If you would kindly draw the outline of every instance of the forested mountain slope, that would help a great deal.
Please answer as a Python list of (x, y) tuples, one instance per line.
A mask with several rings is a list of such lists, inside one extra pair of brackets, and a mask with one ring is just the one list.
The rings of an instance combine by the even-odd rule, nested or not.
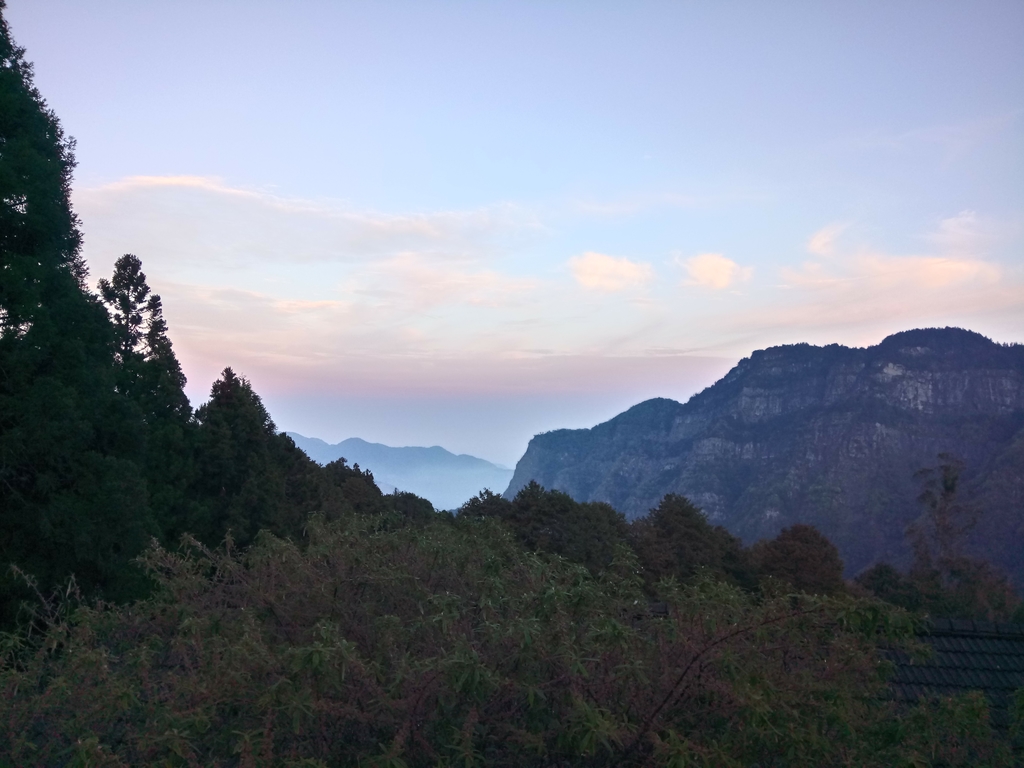
[(631, 518), (642, 516), (667, 493), (682, 493), (701, 506), (709, 517), (750, 543), (798, 522), (813, 524), (838, 546), (851, 574), (881, 559), (905, 564), (910, 550), (903, 531), (920, 514), (918, 469), (935, 465), (939, 453), (952, 453), (965, 463), (960, 495), (983, 511), (967, 547), (1006, 569), (1018, 584), (1024, 583), (1024, 345), (999, 345), (974, 332), (950, 328), (900, 332), (867, 349), (802, 344), (769, 348), (743, 360), (721, 380), (683, 404), (662, 398), (647, 401), (592, 429), (552, 431), (533, 438), (505, 494), (510, 497), (531, 480), (583, 500), (608, 502)]

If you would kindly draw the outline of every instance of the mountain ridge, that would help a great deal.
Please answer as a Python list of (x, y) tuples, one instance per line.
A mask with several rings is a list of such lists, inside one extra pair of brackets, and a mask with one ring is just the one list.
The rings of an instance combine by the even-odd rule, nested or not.
[(905, 564), (910, 553), (902, 532), (919, 515), (917, 470), (935, 464), (938, 453), (952, 453), (965, 460), (964, 496), (987, 510), (969, 542), (1011, 573), (1018, 584), (1024, 581), (1024, 470), (1024, 345), (999, 345), (970, 330), (947, 328), (906, 330), (869, 347), (786, 345), (753, 352), (713, 385), (682, 403), (663, 398), (647, 400), (588, 430), (556, 430), (533, 437), (504, 495), (510, 497), (532, 479), (584, 501), (606, 501), (631, 518), (643, 515), (666, 493), (681, 493), (699, 505), (710, 519), (750, 542), (798, 522), (814, 524), (838, 545), (851, 574), (883, 559)]
[(416, 446), (393, 447), (353, 437), (332, 445), (318, 438), (310, 438), (294, 432), (287, 432), (288, 436), (313, 460), (323, 464), (342, 458), (372, 472), (375, 480), (386, 493), (396, 489), (412, 492), (429, 500), (437, 509), (454, 509), (485, 488), (499, 489), (505, 487), (512, 475), (512, 470), (468, 454), (455, 454), (439, 446), (422, 447)]

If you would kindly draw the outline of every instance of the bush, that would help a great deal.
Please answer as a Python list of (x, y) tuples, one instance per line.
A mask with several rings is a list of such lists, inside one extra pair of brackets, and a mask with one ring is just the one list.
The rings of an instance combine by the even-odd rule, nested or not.
[(486, 490), (463, 505), (458, 514), (465, 517), (495, 517), (505, 522), (513, 533), (528, 549), (556, 554), (586, 566), (593, 573), (600, 573), (628, 554), (627, 534), (628, 528), (623, 516), (604, 502), (578, 502), (563, 492), (545, 489), (532, 481), (519, 491), (511, 502)]
[(845, 590), (843, 575), (843, 564), (837, 548), (813, 526), (798, 524), (782, 530), (775, 539), (758, 541), (751, 549), (751, 556), (757, 569), (762, 575), (778, 579), (801, 591), (818, 594), (836, 594)]
[(379, 516), (349, 516), (330, 522), (311, 520), (306, 547), (265, 534), (244, 554), (227, 545), (212, 552), (193, 542), (177, 554), (153, 547), (143, 561), (160, 588), (154, 597), (131, 606), (82, 606), (70, 613), (37, 613), (42, 632), (5, 636), (0, 674), (0, 751), (13, 765), (181, 766), (694, 765), (716, 766), (893, 765), (911, 759), (907, 721), (883, 700), (885, 667), (874, 650), (880, 638), (896, 642), (910, 631), (904, 614), (875, 602), (802, 596), (758, 597), (725, 583), (700, 578), (684, 587), (670, 580), (658, 585), (668, 604), (667, 618), (651, 618), (638, 579), (609, 573), (596, 576), (562, 558), (528, 552), (495, 520), (438, 521), (400, 527)]
[(699, 508), (683, 496), (669, 494), (645, 517), (633, 521), (630, 526), (630, 541), (637, 554), (646, 583), (652, 591), (658, 581), (668, 577), (684, 580), (691, 578), (700, 572), (708, 573), (742, 587), (752, 589), (757, 583), (749, 558), (740, 541), (721, 526), (712, 526)]

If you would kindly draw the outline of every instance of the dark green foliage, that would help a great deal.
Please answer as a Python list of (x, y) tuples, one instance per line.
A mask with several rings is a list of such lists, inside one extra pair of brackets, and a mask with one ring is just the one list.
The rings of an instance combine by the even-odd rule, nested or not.
[(672, 577), (682, 581), (690, 578), (703, 571), (749, 589), (756, 586), (756, 578), (747, 555), (740, 541), (720, 526), (712, 526), (701, 511), (686, 498), (670, 493), (646, 517), (635, 520), (630, 525), (629, 539), (636, 552), (647, 584), (652, 588), (661, 579)]
[(101, 279), (99, 285), (101, 299), (110, 307), (114, 336), (114, 360), (116, 389), (131, 403), (134, 417), (145, 425), (145, 451), (137, 458), (144, 472), (149, 494), (150, 507), (163, 535), (173, 538), (181, 533), (181, 526), (194, 512), (194, 504), (189, 498), (189, 487), (194, 478), (193, 450), (195, 427), (189, 402), (183, 391), (186, 381), (167, 334), (160, 295), (152, 294), (138, 257), (128, 253), (117, 260), (111, 280)]
[(504, 521), (519, 539), (530, 549), (558, 554), (595, 572), (609, 568), (626, 547), (627, 526), (623, 517), (610, 506), (600, 502), (578, 503), (566, 494), (556, 491), (548, 491), (532, 481), (518, 492), (511, 502), (486, 490), (463, 506), (459, 512), (460, 516), (473, 517), (496, 517)]
[(438, 514), (431, 502), (412, 493), (396, 490), (387, 497), (388, 504), (398, 515), (412, 523), (421, 524), (429, 522), (437, 518)]
[(507, 517), (511, 511), (511, 502), (499, 495), (492, 492), (488, 489), (483, 489), (481, 493), (467, 501), (459, 510), (459, 516), (469, 518), (496, 517)]
[(35, 574), (43, 585), (53, 585), (74, 571), (85, 589), (115, 597), (136, 595), (142, 574), (129, 563), (158, 529), (149, 508), (145, 477), (135, 459), (145, 451), (145, 426), (118, 389), (113, 363), (112, 330), (101, 303), (83, 289), (86, 273), (79, 249), (81, 238), (69, 201), (74, 147), (32, 84), (31, 68), (11, 39), (7, 23), (0, 16), (0, 564), (0, 624), (10, 621), (23, 592), (5, 571), (11, 561)]
[(131, 361), (144, 359), (140, 348), (145, 334), (143, 325), (150, 295), (150, 288), (147, 283), (145, 275), (141, 270), (141, 261), (133, 254), (125, 254), (115, 264), (115, 270), (112, 280), (101, 279), (98, 284), (102, 300), (111, 308), (114, 329), (116, 356), (122, 367), (127, 367)]
[(904, 574), (888, 563), (879, 563), (856, 577), (855, 582), (877, 598), (912, 612), (917, 612), (922, 610), (924, 606), (924, 599), (920, 590), (908, 576)]
[(178, 554), (152, 549), (144, 559), (161, 588), (151, 599), (126, 608), (94, 607), (39, 615), (45, 635), (6, 636), (0, 661), (0, 750), (13, 764), (121, 766), (205, 765), (470, 766), (781, 766), (1010, 765), (1006, 751), (986, 726), (984, 704), (947, 702), (901, 712), (883, 698), (885, 668), (875, 651), (878, 640), (903, 646), (912, 627), (901, 612), (851, 598), (759, 598), (720, 582), (700, 580), (685, 588), (666, 583), (667, 618), (636, 620), (636, 606), (646, 602), (635, 578), (606, 573), (596, 578), (577, 564), (526, 550), (495, 521), (467, 518), (393, 529), (378, 516), (353, 516), (328, 523), (313, 519), (305, 547), (264, 534), (244, 556), (195, 546)]
[(328, 488), (328, 498), (323, 509), (331, 515), (346, 512), (353, 512), (365, 514), (386, 514), (393, 508), (387, 503), (387, 498), (375, 483), (372, 473), (368, 470), (360, 470), (358, 463), (352, 466), (348, 465), (345, 459), (341, 458), (326, 465), (322, 473)]
[(1006, 621), (1021, 618), (1021, 601), (1005, 574), (986, 561), (963, 554), (965, 541), (983, 513), (979, 508), (962, 502), (959, 497), (964, 462), (949, 454), (941, 454), (935, 467), (927, 468), (916, 473), (922, 489), (918, 499), (925, 511), (906, 531), (914, 552), (913, 564), (905, 575), (887, 564), (877, 564), (857, 577), (856, 582), (874, 595), (895, 605), (935, 617)]
[(99, 280), (100, 296), (111, 309), (119, 390), (138, 403), (149, 425), (168, 419), (186, 423), (191, 418), (191, 408), (183, 391), (186, 381), (169, 339), (160, 295), (152, 294), (141, 267), (141, 259), (131, 254), (126, 254), (117, 260), (112, 280)]
[(1010, 621), (1021, 604), (1020, 599), (1003, 574), (983, 560), (964, 557), (930, 570), (911, 569), (910, 581), (921, 593), (921, 609), (931, 615), (939, 617), (979, 619), (993, 621)]
[(834, 595), (846, 590), (843, 578), (843, 563), (835, 546), (811, 525), (795, 525), (785, 529), (774, 539), (757, 542), (751, 549), (751, 559), (761, 575), (778, 579), (789, 584), (797, 590), (812, 594)]
[(5, 19), (0, 16), (0, 251), (3, 255), (0, 285), (0, 330), (5, 337), (9, 334), (21, 335), (51, 312), (53, 296), (80, 296), (79, 304), (88, 303), (82, 291), (87, 270), (79, 252), (81, 240), (77, 219), (68, 202), (74, 161), (73, 142), (65, 137), (56, 116), (48, 108), (33, 84), (31, 64), (24, 60), (24, 49), (15, 46)]
[(290, 438), (278, 432), (261, 400), (248, 381), (227, 368), (212, 386), (210, 400), (195, 411), (197, 424), (195, 457), (196, 475), (193, 491), (197, 505), (195, 514), (183, 528), (211, 546), (221, 540), (229, 530), (236, 543), (243, 546), (251, 543), (262, 528), (282, 536), (300, 534), (308, 514), (319, 509), (323, 501), (320, 468), (295, 446)]
[(876, 597), (907, 610), (938, 618), (951, 618), (1024, 623), (1024, 612), (1021, 601), (1004, 575), (983, 560), (965, 558), (945, 568), (913, 569), (903, 574), (888, 563), (877, 564), (856, 577), (855, 582)]
[(331, 519), (350, 513), (384, 516), (397, 515), (400, 520), (425, 522), (437, 515), (428, 501), (409, 493), (382, 494), (371, 473), (340, 459), (321, 468), (296, 447), (291, 438), (278, 431), (252, 384), (228, 367), (212, 388), (210, 400), (196, 410), (194, 434), (194, 481), (190, 489), (191, 515), (177, 526), (175, 534), (190, 533), (211, 547), (229, 531), (236, 545), (248, 546), (262, 529), (282, 537), (301, 538), (310, 512), (321, 512)]

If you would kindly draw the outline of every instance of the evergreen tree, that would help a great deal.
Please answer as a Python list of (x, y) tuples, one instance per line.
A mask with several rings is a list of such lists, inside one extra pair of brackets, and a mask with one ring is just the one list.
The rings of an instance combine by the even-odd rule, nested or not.
[(375, 482), (371, 470), (361, 470), (358, 463), (349, 467), (345, 458), (341, 458), (326, 464), (321, 473), (324, 485), (320, 511), (324, 512), (330, 517), (336, 517), (340, 514), (352, 513), (365, 514), (386, 514), (390, 509), (385, 496)]
[(111, 280), (101, 279), (98, 284), (102, 301), (109, 307), (114, 333), (114, 352), (117, 390), (131, 402), (137, 417), (145, 423), (145, 448), (143, 464), (153, 514), (164, 532), (173, 539), (182, 533), (182, 526), (193, 512), (187, 495), (194, 473), (192, 458), (195, 426), (192, 420), (192, 409), (183, 390), (186, 380), (168, 339), (160, 295), (151, 293), (140, 259), (131, 253), (118, 258)]
[(23, 593), (6, 571), (10, 562), (35, 575), (45, 589), (75, 572), (81, 586), (114, 597), (136, 593), (142, 583), (130, 561), (156, 529), (149, 513), (145, 481), (134, 459), (144, 450), (144, 426), (117, 390), (113, 365), (112, 329), (101, 303), (85, 290), (86, 269), (80, 253), (81, 234), (69, 198), (74, 161), (72, 144), (34, 86), (31, 66), (12, 39), (0, 5), (0, 564), (0, 622), (9, 622)]
[(627, 526), (623, 516), (604, 502), (577, 502), (563, 492), (545, 489), (533, 480), (528, 485), (524, 486), (510, 502), (486, 490), (462, 506), (459, 515), (467, 517), (496, 517), (506, 522), (518, 539), (530, 549), (554, 553), (586, 566), (590, 571), (596, 573), (608, 568), (626, 544)]
[(661, 578), (672, 577), (682, 581), (695, 576), (700, 569), (705, 569), (717, 577), (747, 588), (752, 588), (757, 584), (747, 556), (740, 541), (722, 527), (711, 525), (701, 510), (685, 497), (670, 493), (645, 517), (634, 521), (630, 527), (630, 540), (637, 553), (646, 583), (651, 590)]
[(439, 515), (429, 500), (420, 497), (410, 492), (397, 490), (386, 496), (386, 500), (401, 517), (413, 524), (425, 524), (437, 519), (451, 519), (450, 514), (446, 512)]
[(101, 279), (98, 284), (102, 300), (110, 307), (115, 339), (115, 357), (119, 370), (119, 385), (124, 392), (138, 401), (148, 417), (176, 415), (187, 420), (191, 415), (191, 409), (183, 392), (186, 379), (174, 354), (164, 318), (161, 296), (152, 293), (142, 269), (141, 259), (132, 254), (124, 254), (115, 264), (112, 280)]
[(761, 575), (774, 577), (790, 584), (797, 590), (813, 594), (834, 595), (844, 591), (843, 564), (837, 548), (812, 525), (798, 524), (782, 530), (775, 539), (757, 542), (751, 549), (751, 557)]
[(80, 251), (81, 238), (77, 219), (68, 202), (74, 161), (72, 140), (65, 137), (58, 121), (33, 84), (31, 64), (24, 60), (25, 51), (14, 43), (2, 12), (5, 4), (0, 1), (0, 251), (3, 255), (0, 288), (0, 333), (5, 339), (24, 336), (36, 323), (44, 323), (55, 314), (54, 298), (63, 298), (67, 314), (78, 314), (87, 303), (82, 290), (87, 273)]
[(152, 295), (147, 302), (146, 313), (145, 353), (153, 381), (149, 391), (162, 395), (154, 405), (187, 418), (191, 416), (191, 407), (184, 393), (186, 378), (174, 353), (171, 342), (167, 334), (168, 328), (163, 315), (162, 301), (160, 295)]
[(115, 335), (116, 355), (121, 366), (126, 366), (133, 361), (142, 359), (141, 344), (144, 337), (144, 313), (150, 293), (145, 274), (141, 270), (141, 260), (133, 254), (124, 254), (115, 264), (115, 270), (112, 280), (101, 279), (98, 284), (102, 299), (111, 308)]
[(309, 513), (321, 509), (323, 500), (323, 481), (320, 468), (301, 451), (287, 435), (280, 434), (260, 398), (246, 378), (238, 377), (229, 366), (212, 386), (210, 400), (197, 409), (196, 477), (192, 494), (198, 506), (182, 530), (192, 533), (208, 544), (216, 545), (229, 530), (235, 542), (243, 546), (251, 542), (262, 528), (283, 536), (300, 536)]
[(1004, 621), (1024, 619), (1024, 605), (1005, 575), (986, 561), (963, 554), (966, 538), (978, 521), (981, 511), (972, 505), (962, 501), (959, 496), (964, 463), (952, 454), (939, 454), (937, 466), (923, 469), (915, 474), (922, 487), (918, 500), (925, 512), (907, 530), (914, 554), (909, 572), (903, 575), (887, 563), (877, 564), (857, 577), (857, 583), (879, 598), (899, 606), (935, 617)]

